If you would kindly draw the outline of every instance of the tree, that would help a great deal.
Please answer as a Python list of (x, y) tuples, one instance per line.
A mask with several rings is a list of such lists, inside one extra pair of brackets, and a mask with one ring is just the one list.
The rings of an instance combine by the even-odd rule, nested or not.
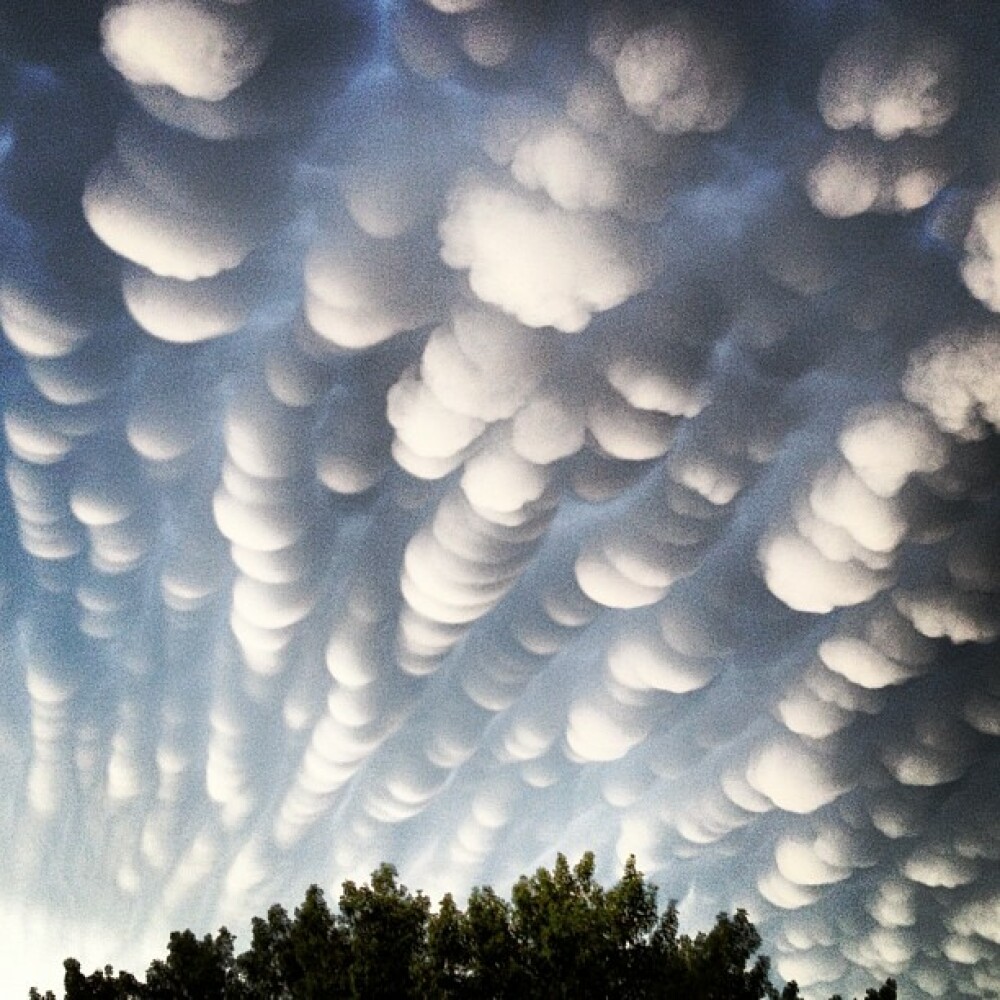
[(350, 958), (350, 944), (347, 933), (331, 912), (321, 888), (314, 884), (308, 888), (302, 904), (296, 908), (289, 934), (292, 974), (292, 995), (295, 1000), (335, 1000), (351, 995), (349, 972)]
[(269, 908), (266, 918), (254, 917), (251, 924), (251, 945), (249, 950), (238, 957), (235, 964), (237, 978), (241, 985), (241, 1000), (288, 1000), (292, 996), (291, 983), (296, 977), (292, 966), (291, 921), (283, 907), (277, 903)]
[(81, 970), (80, 961), (69, 957), (64, 963), (64, 982), (65, 1000), (87, 1000), (88, 990), (86, 979)]
[[(112, 966), (106, 965), (103, 970), (96, 970), (86, 978), (82, 973), (80, 963), (72, 958), (64, 961), (64, 987), (66, 1000), (140, 1000), (146, 996), (143, 986), (129, 972), (121, 971), (116, 975)], [(31, 1000), (39, 995), (34, 988), (28, 993)], [(45, 998), (51, 997), (56, 1000), (49, 991)]]
[(471, 959), (466, 922), (452, 895), (448, 893), (443, 898), (436, 913), (430, 914), (427, 930), (427, 948), (424, 979), (422, 993), (433, 1000), (449, 1000), (466, 997), (469, 993), (472, 978)]
[(897, 1000), (897, 984), (894, 979), (888, 978), (883, 986), (877, 990), (870, 988), (866, 990), (865, 1000)]
[(622, 877), (604, 896), (609, 947), (606, 962), (610, 996), (630, 996), (636, 989), (649, 990), (657, 972), (657, 947), (667, 943), (654, 935), (659, 925), (656, 887), (646, 883), (633, 855), (626, 860)]
[(465, 942), (468, 952), (470, 979), (464, 994), (472, 1000), (490, 1000), (494, 998), (526, 995), (527, 974), (520, 957), (519, 947), (511, 923), (511, 907), (489, 887), (476, 887), (470, 895), (464, 919)]
[(371, 885), (356, 886), (352, 881), (344, 882), (339, 911), (350, 942), (350, 972), (351, 996), (368, 1000), (400, 1000), (419, 996), (419, 984), (425, 957), (427, 923), (430, 910), (429, 900), (421, 894), (412, 895), (406, 887), (397, 883), (397, 871), (392, 865), (383, 864), (371, 875)]
[(234, 965), (234, 938), (226, 928), (222, 926), (214, 939), (209, 934), (200, 940), (189, 930), (170, 934), (166, 961), (153, 960), (146, 974), (146, 995), (151, 1000), (225, 1000)]
[(329, 909), (322, 888), (311, 884), (292, 919), (281, 905), (275, 904), (268, 911), (266, 919), (255, 917), (252, 922), (250, 949), (236, 959), (235, 966), (239, 1000), (334, 1000), (350, 997), (349, 970), (349, 946), (345, 932)]
[[(278, 904), (252, 921), (250, 948), (235, 958), (233, 936), (224, 928), (199, 940), (190, 930), (171, 934), (165, 959), (154, 959), (147, 970), (145, 984), (108, 966), (85, 977), (75, 958), (65, 961), (65, 1000), (409, 1000), (550, 1000), (561, 997), (577, 1000), (802, 1000), (794, 980), (779, 990), (770, 981), (770, 960), (759, 953), (761, 937), (744, 910), (718, 914), (713, 928), (692, 936), (680, 934), (677, 905), (672, 900), (660, 913), (656, 893), (630, 856), (619, 881), (606, 891), (595, 879), (594, 855), (587, 853), (573, 867), (561, 853), (551, 870), (543, 867), (517, 880), (508, 903), (489, 887), (473, 888), (464, 913), (449, 893), (432, 914), (428, 898), (399, 884), (396, 868), (385, 863), (372, 873), (370, 884), (344, 883), (337, 912), (330, 911), (321, 888), (312, 884), (292, 917)], [(888, 978), (882, 987), (867, 989), (864, 1000), (897, 1000), (897, 983)], [(33, 987), (28, 1000), (57, 1000), (51, 993), (42, 996)]]
[(559, 853), (553, 870), (539, 868), (532, 877), (522, 877), (514, 887), (512, 894), (513, 908), (512, 926), (526, 971), (530, 979), (529, 997), (572, 997), (587, 998), (600, 992), (595, 975), (599, 970), (605, 949), (603, 890), (593, 879), (594, 855), (587, 852), (572, 869), (565, 856)]
[(769, 960), (765, 955), (753, 958), (761, 944), (761, 937), (743, 909), (739, 909), (733, 918), (724, 913), (718, 914), (715, 925), (708, 934), (700, 934), (692, 941), (689, 937), (681, 940), (681, 954), (686, 966), (687, 981), (686, 995), (702, 997), (706, 1000), (763, 1000), (773, 988), (769, 979)]

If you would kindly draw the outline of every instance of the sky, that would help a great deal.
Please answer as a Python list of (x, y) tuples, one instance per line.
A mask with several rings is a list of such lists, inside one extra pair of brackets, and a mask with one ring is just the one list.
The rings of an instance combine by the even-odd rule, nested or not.
[(776, 973), (818, 998), (896, 976), (906, 999), (1000, 996), (1000, 75), (1000, 6), (988, 0), (710, 0), (686, 3), (596, 0), (122, 0), (66, 4), (18, 0), (0, 8), (0, 399), (4, 476), (0, 491), (0, 991), (59, 986), (63, 957), (143, 971), (174, 929), (231, 927), (246, 945), (248, 918), (277, 900), (294, 907), (312, 881), (331, 894), (388, 860), (431, 898), (489, 883), (505, 893), (519, 874), (591, 848), (608, 883), (631, 853), (692, 930), (741, 905), (759, 927)]

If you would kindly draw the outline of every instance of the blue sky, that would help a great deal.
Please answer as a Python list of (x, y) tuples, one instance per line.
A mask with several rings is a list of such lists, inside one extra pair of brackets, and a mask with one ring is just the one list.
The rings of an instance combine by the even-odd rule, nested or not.
[(0, 302), (4, 482), (0, 490), (1, 841), (0, 936), (5, 993), (58, 985), (64, 956), (142, 971), (173, 929), (230, 926), (246, 940), (248, 916), (389, 862), (433, 897), (488, 882), (502, 891), (533, 866), (593, 848), (609, 881), (630, 852), (694, 928), (722, 909), (748, 907), (780, 974), (818, 998), (897, 975), (905, 997), (993, 997), (1000, 992), (997, 808), (998, 450), (1000, 403), (1000, 153), (997, 144), (997, 12), (991, 3), (531, 3), (526, 0), (422, 0), (380, 5), (325, 1), (121, 0), (43, 16), (19, 8), (0, 16)]

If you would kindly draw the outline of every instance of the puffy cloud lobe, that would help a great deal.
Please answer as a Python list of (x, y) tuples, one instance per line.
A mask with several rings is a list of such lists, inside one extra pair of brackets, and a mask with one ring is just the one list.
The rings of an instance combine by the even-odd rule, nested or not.
[(618, 640), (608, 652), (607, 661), (608, 674), (618, 683), (632, 690), (656, 690), (679, 694), (686, 694), (706, 686), (716, 674), (718, 666), (713, 659), (685, 655), (674, 649), (650, 628), (647, 634), (628, 635)]
[(825, 523), (844, 530), (859, 546), (876, 553), (889, 552), (897, 548), (905, 535), (908, 527), (900, 509), (891, 499), (880, 497), (871, 491), (848, 469), (834, 467), (823, 469), (814, 481), (808, 500), (810, 510)]
[(433, 331), (421, 355), (420, 370), (422, 380), (440, 401), (453, 411), (489, 422), (511, 417), (529, 397), (548, 366), (551, 356), (548, 346), (540, 335), (524, 329), (504, 315), (485, 310), (465, 309), (454, 311), (450, 323)]
[(812, 542), (795, 533), (775, 535), (763, 541), (758, 552), (767, 585), (773, 594), (794, 610), (822, 614), (839, 607), (855, 605), (870, 599), (889, 585), (890, 581), (884, 573), (851, 559), (839, 560), (827, 558)]
[(994, 312), (1000, 311), (1000, 187), (990, 189), (976, 206), (969, 231), (965, 239), (965, 258), (962, 265), (962, 276), (969, 291), (989, 309)]
[(114, 153), (89, 179), (83, 197), (84, 213), (92, 229), (113, 251), (159, 276), (187, 281), (211, 277), (242, 264), (270, 224), (272, 209), (267, 195), (273, 184), (269, 163), (255, 154), (173, 134), (168, 136), (149, 124), (130, 121), (119, 130)]
[(804, 746), (787, 740), (779, 740), (764, 746), (748, 763), (745, 776), (752, 788), (765, 796), (779, 808), (793, 813), (804, 814), (810, 813), (831, 802), (844, 793), (848, 786), (832, 773), (829, 763), (813, 753), (808, 752)]
[(553, 129), (527, 137), (515, 151), (510, 167), (512, 174), (519, 183), (532, 190), (544, 190), (555, 203), (571, 211), (583, 209), (601, 210), (614, 207), (621, 197), (614, 163), (599, 149), (594, 149), (587, 139), (571, 129)]
[(822, 739), (842, 730), (854, 719), (853, 705), (846, 706), (824, 695), (823, 686), (806, 682), (803, 686), (794, 688), (786, 693), (776, 707), (777, 716), (790, 732), (814, 739)]
[(917, 787), (935, 787), (955, 780), (964, 773), (969, 764), (974, 745), (969, 733), (954, 720), (941, 716), (939, 711), (928, 710), (925, 718), (917, 719), (910, 731), (900, 732), (884, 749), (880, 758), (901, 785)]
[(948, 457), (947, 441), (922, 411), (902, 403), (873, 404), (853, 411), (846, 422), (838, 442), (841, 452), (850, 464), (853, 470), (869, 489), (879, 496), (886, 497), (896, 495), (912, 474), (934, 472), (943, 467)]
[(697, 416), (705, 406), (705, 389), (685, 370), (686, 365), (680, 364), (676, 368), (637, 356), (624, 355), (613, 360), (608, 368), (607, 377), (610, 384), (635, 408), (689, 418)]
[(408, 241), (375, 240), (359, 230), (346, 226), (318, 240), (305, 260), (305, 315), (311, 327), (323, 340), (340, 349), (355, 350), (370, 348), (400, 333), (439, 321), (442, 317), (441, 298), (445, 288), (444, 273), (425, 240), (418, 234)]
[(674, 440), (675, 422), (670, 417), (652, 410), (630, 406), (625, 398), (615, 392), (597, 391), (591, 400), (586, 413), (587, 427), (602, 452), (613, 458), (631, 461), (639, 461), (661, 457), (668, 449)]
[(584, 446), (586, 429), (582, 413), (574, 401), (561, 398), (557, 391), (540, 391), (515, 413), (512, 425), (512, 446), (522, 457), (537, 464), (548, 464), (573, 455)]
[(575, 564), (576, 579), (584, 593), (605, 606), (620, 608), (640, 607), (658, 602), (672, 585), (695, 570), (703, 553), (702, 536), (698, 531), (672, 538), (671, 522), (665, 521), (637, 525), (638, 530), (627, 533), (618, 528), (601, 532), (583, 545)]
[(1000, 424), (1000, 330), (990, 325), (975, 329), (958, 329), (936, 337), (912, 354), (903, 381), (903, 390), (908, 399), (927, 408), (941, 429), (964, 440), (977, 440), (987, 435), (989, 426), (995, 430)]
[[(337, 183), (346, 208), (354, 222), (366, 233), (378, 239), (393, 239), (405, 233), (437, 212), (454, 169), (443, 167), (444, 162), (457, 166), (468, 152), (464, 147), (466, 126), (460, 120), (457, 109), (442, 106), (439, 97), (415, 85), (413, 81), (394, 77), (376, 80), (364, 95), (351, 103), (344, 136), (338, 133), (330, 142), (347, 142), (344, 164), (338, 169)], [(436, 135), (433, 145), (423, 141), (430, 130)]]
[(525, 460), (509, 447), (485, 448), (466, 461), (461, 480), (461, 488), (472, 507), (485, 514), (514, 515), (541, 500), (548, 485), (549, 476), (544, 467)]
[(209, 380), (188, 365), (152, 367), (136, 379), (137, 391), (128, 409), (125, 424), (126, 439), (137, 454), (149, 462), (169, 464), (191, 453), (207, 436), (207, 418), (214, 415)]
[(122, 293), (127, 308), (135, 321), (148, 332), (160, 339), (176, 343), (192, 343), (236, 332), (250, 316), (253, 296), (250, 277), (233, 272), (226, 272), (213, 278), (190, 281), (157, 276), (137, 268), (128, 270), (123, 280)]
[(599, 699), (582, 699), (570, 707), (567, 723), (566, 741), (571, 753), (585, 761), (610, 761), (622, 758), (634, 747), (643, 741), (648, 731), (648, 722), (635, 711), (611, 698)]
[(880, 884), (869, 906), (869, 911), (881, 926), (891, 927), (900, 926), (912, 926), (916, 921), (913, 886), (898, 878), (888, 878)]
[[(629, 499), (626, 530), (624, 521), (616, 518), (599, 525), (581, 546), (574, 567), (577, 584), (590, 598), (608, 607), (634, 608), (656, 603), (679, 581), (695, 572), (714, 534), (713, 510), (699, 517), (674, 499), (673, 504), (662, 480), (653, 482)], [(687, 634), (691, 627), (687, 622), (683, 628), (675, 623), (677, 634)], [(669, 502), (661, 506), (665, 492)], [(696, 634), (700, 632), (700, 626), (694, 626)]]
[(862, 687), (876, 689), (908, 680), (912, 675), (911, 671), (890, 658), (882, 655), (866, 643), (848, 638), (838, 638), (824, 641), (819, 648), (819, 656), (825, 666)]
[(71, 359), (64, 358), (29, 360), (25, 367), (26, 372), (42, 400), (60, 407), (83, 406), (101, 401), (112, 392), (119, 369), (112, 353), (103, 339), (93, 338), (81, 347)]
[[(410, 366), (389, 391), (386, 400), (388, 420), (395, 430), (394, 452), (397, 462), (413, 474), (425, 478), (440, 478), (452, 471), (460, 461), (460, 453), (479, 437), (487, 427), (485, 421), (451, 410), (439, 400), (420, 378), (417, 366)], [(403, 453), (398, 449), (400, 445), (407, 450)]]
[(447, 212), (439, 225), (442, 260), (452, 268), (468, 270), (471, 290), (482, 301), (508, 312), (529, 327), (554, 327), (562, 332), (577, 333), (585, 328), (595, 313), (611, 309), (646, 287), (654, 270), (654, 259), (642, 239), (628, 238), (618, 222), (593, 214), (571, 214), (555, 206), (520, 195), (489, 181), (472, 179), (460, 184), (450, 195)]
[(885, 148), (853, 136), (840, 139), (809, 169), (806, 179), (806, 190), (813, 205), (826, 216), (838, 219), (851, 217), (867, 212), (912, 212), (926, 207), (947, 184), (954, 169), (932, 148), (895, 145)]
[(955, 931), (963, 935), (976, 935), (994, 943), (1000, 943), (1000, 898), (994, 895), (970, 901), (959, 908), (949, 922)]
[(63, 357), (73, 352), (92, 335), (95, 317), (89, 316), (83, 306), (72, 301), (60, 302), (53, 296), (43, 296), (36, 290), (11, 284), (0, 290), (0, 324), (8, 340), (26, 357), (43, 359)]
[(805, 953), (779, 956), (776, 963), (779, 972), (787, 981), (795, 980), (801, 987), (808, 988), (823, 983), (835, 982), (846, 970), (846, 961), (838, 951), (814, 949)]
[(388, 471), (391, 464), (389, 430), (380, 411), (384, 407), (381, 395), (374, 396), (358, 390), (344, 389), (331, 394), (324, 414), (317, 428), (317, 443), (315, 455), (317, 479), (335, 493), (346, 495), (360, 494), (376, 486)]
[[(325, 4), (312, 0), (297, 0), (279, 7), (261, 2), (231, 3), (226, 0), (181, 0), (175, 4), (137, 3), (133, 6), (153, 10), (150, 19), (171, 20), (169, 10), (193, 11), (193, 20), (207, 21), (207, 29), (194, 39), (183, 38), (185, 14), (174, 18), (155, 44), (146, 37), (128, 45), (126, 55), (138, 68), (171, 70), (177, 79), (143, 83), (124, 70), (132, 97), (149, 116), (169, 126), (216, 142), (279, 137), (284, 141), (305, 133), (317, 121), (320, 100), (337, 93), (346, 83), (352, 64), (366, 52), (371, 30), (358, 6), (348, 3)], [(223, 96), (214, 96), (231, 83), (237, 84)], [(300, 26), (307, 20), (311, 29), (304, 37)], [(205, 59), (205, 48), (217, 59)], [(202, 91), (192, 95), (192, 86)]]
[(103, 52), (108, 61), (131, 82), (139, 85), (169, 87), (185, 97), (214, 101), (223, 99), (249, 79), (260, 67), (267, 55), (270, 39), (264, 15), (251, 4), (241, 6), (200, 4), (189, 0), (126, 0), (108, 7), (101, 21)]
[(863, 31), (845, 41), (824, 68), (818, 98), (819, 107), (826, 124), (835, 129), (870, 128), (880, 140), (892, 141), (909, 132), (923, 136), (935, 134), (955, 115), (958, 105), (958, 54), (952, 42), (919, 26), (890, 22)]
[(512, 176), (528, 190), (544, 192), (555, 203), (568, 211), (616, 209), (625, 199), (624, 166), (600, 137), (588, 133), (572, 122), (547, 109), (515, 105), (505, 109), (485, 124), (483, 143), (487, 153), (497, 164), (508, 168)]
[(813, 887), (801, 886), (789, 881), (777, 871), (771, 871), (760, 877), (757, 881), (757, 888), (763, 898), (776, 907), (787, 910), (793, 910), (812, 905), (819, 897), (819, 891)]
[(534, 41), (531, 30), (539, 20), (538, 12), (532, 8), (501, 3), (443, 0), (427, 3), (422, 0), (408, 0), (397, 15), (395, 23), (395, 40), (401, 59), (413, 71), (432, 80), (467, 69), (473, 72), (503, 70), (517, 59)]
[(784, 837), (777, 845), (775, 851), (775, 860), (779, 872), (793, 884), (809, 886), (825, 885), (837, 882), (847, 878), (851, 870), (832, 863), (824, 857), (823, 844), (821, 837), (813, 840)]
[(648, 27), (628, 32), (613, 24), (597, 31), (592, 46), (609, 68), (629, 109), (646, 120), (657, 131), (667, 133), (716, 132), (726, 127), (735, 115), (742, 98), (742, 90), (733, 52), (728, 42), (714, 28), (702, 23), (689, 11), (680, 10)]
[(463, 14), (480, 9), (489, 5), (490, 0), (426, 0), (429, 6), (436, 10), (446, 14)]
[(510, 515), (487, 495), (483, 508), (476, 505), (477, 494), (463, 481), (461, 490), (447, 492), (428, 526), (410, 540), (405, 552), (400, 587), (410, 614), (400, 618), (399, 635), (402, 648), (411, 656), (403, 661), (404, 670), (416, 674), (427, 672), (463, 637), (470, 627), (490, 611), (507, 594), (525, 568), (549, 522), (551, 512), (544, 507)]
[(1000, 619), (992, 597), (979, 593), (957, 592), (941, 586), (933, 586), (918, 590), (902, 590), (892, 597), (902, 614), (911, 621), (918, 632), (931, 638), (948, 637), (953, 643), (990, 642), (1000, 634)]
[(968, 860), (955, 857), (949, 857), (947, 853), (928, 849), (922, 849), (913, 853), (903, 864), (903, 873), (910, 881), (932, 887), (941, 887), (952, 888), (972, 882), (977, 867)]

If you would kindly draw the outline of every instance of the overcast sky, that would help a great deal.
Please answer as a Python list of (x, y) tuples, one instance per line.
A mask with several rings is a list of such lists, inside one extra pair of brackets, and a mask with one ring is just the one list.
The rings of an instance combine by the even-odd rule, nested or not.
[(683, 927), (704, 927), (718, 910), (747, 906), (781, 975), (820, 998), (898, 975), (905, 998), (997, 996), (1000, 989), (1000, 444), (1000, 6), (990, 0), (716, 0), (684, 3), (590, 0), (132, 0), (46, 4), (24, 0), (0, 8), (0, 398), (5, 476), (0, 491), (0, 990), (57, 986), (64, 956), (143, 971), (174, 929), (232, 927), (247, 945), (247, 919), (277, 900), (293, 906), (313, 880), (331, 893), (387, 860), (432, 897), (489, 882), (505, 893), (516, 875), (591, 847), (610, 881), (629, 853), (681, 908)]

